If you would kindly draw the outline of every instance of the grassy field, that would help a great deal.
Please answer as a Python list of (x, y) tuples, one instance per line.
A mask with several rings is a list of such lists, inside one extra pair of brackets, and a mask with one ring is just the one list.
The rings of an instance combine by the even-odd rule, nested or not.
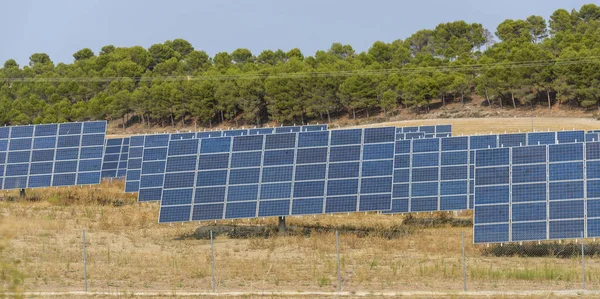
[[(235, 238), (222, 235), (215, 239), (215, 268), (218, 291), (260, 292), (265, 291), (334, 292), (337, 288), (335, 229), (341, 229), (340, 241), (342, 290), (352, 292), (370, 292), (436, 291), (460, 294), (463, 284), (461, 234), (465, 232), (468, 289), (474, 291), (510, 291), (537, 290), (547, 292), (581, 288), (581, 258), (529, 257), (497, 257), (484, 254), (488, 247), (472, 245), (472, 226), (403, 224), (405, 216), (354, 213), (311, 217), (289, 217), (288, 225), (300, 229), (289, 236)], [(276, 218), (163, 225), (157, 224), (158, 204), (138, 204), (134, 195), (122, 193), (123, 183), (106, 181), (99, 186), (27, 190), (29, 200), (18, 199), (17, 192), (3, 192), (0, 203), (0, 291), (83, 291), (82, 230), (86, 229), (87, 265), (88, 282), (90, 291), (115, 292), (141, 291), (180, 292), (207, 292), (211, 290), (210, 242), (192, 237), (198, 227), (227, 225), (276, 227)], [(392, 123), (398, 125), (453, 123), (455, 134), (480, 132), (527, 131), (531, 119), (445, 119), (437, 120)], [(535, 119), (539, 125), (552, 129), (594, 129), (599, 127), (597, 121), (589, 119), (548, 119)], [(600, 262), (595, 256), (586, 259), (587, 289), (600, 290)], [(429, 218), (440, 219), (470, 219), (470, 212), (460, 214), (439, 213), (416, 215), (417, 219)], [(390, 237), (385, 234), (392, 231), (397, 233)]]

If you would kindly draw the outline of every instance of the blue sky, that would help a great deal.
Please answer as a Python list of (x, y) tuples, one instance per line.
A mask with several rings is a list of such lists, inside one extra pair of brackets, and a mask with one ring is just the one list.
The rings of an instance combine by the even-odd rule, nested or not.
[(197, 49), (205, 50), (210, 56), (222, 51), (231, 52), (237, 48), (249, 48), (256, 56), (264, 49), (283, 49), (300, 48), (305, 55), (313, 55), (317, 50), (326, 49), (334, 42), (349, 44), (358, 52), (366, 50), (377, 40), (388, 42), (398, 39), (404, 39), (420, 29), (433, 28), (439, 23), (460, 20), (481, 23), (493, 33), (500, 22), (508, 18), (521, 19), (533, 14), (542, 16), (547, 19), (557, 8), (578, 9), (584, 4), (596, 0), (451, 0), (420, 0), (416, 1), (390, 0), (297, 0), (293, 1), (279, 0), (161, 0), (3, 0), (0, 21), (2, 32), (2, 44), (0, 48), (0, 64), (12, 57), (22, 66), (28, 64), (28, 57), (33, 53), (46, 52), (55, 63), (73, 61), (72, 54), (82, 48), (89, 47), (97, 54), (103, 45), (127, 46), (140, 45), (145, 47), (177, 38), (187, 39)]

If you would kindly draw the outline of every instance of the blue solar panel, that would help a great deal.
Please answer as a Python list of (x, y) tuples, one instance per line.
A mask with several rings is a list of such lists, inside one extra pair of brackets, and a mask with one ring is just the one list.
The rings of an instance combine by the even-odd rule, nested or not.
[(324, 124), (322, 125), (306, 125), (301, 127), (301, 131), (303, 132), (316, 131), (324, 131), (328, 130), (328, 125)]
[[(166, 169), (159, 222), (169, 222), (226, 219), (347, 212), (388, 210), (391, 206), (392, 179), (395, 127), (325, 131), (308, 131), (270, 135), (226, 137), (194, 140), (197, 152), (189, 151), (182, 157), (199, 160), (195, 169), (185, 168)], [(182, 141), (171, 141), (167, 162), (181, 157), (173, 154), (181, 151)], [(193, 174), (195, 179), (189, 180)]]
[[(230, 149), (230, 139), (224, 137), (241, 136), (245, 136), (236, 145), (236, 150), (251, 146), (257, 146), (251, 143), (256, 139), (257, 135), (281, 133), (289, 131), (318, 131), (327, 129), (327, 125), (309, 125), (307, 126), (289, 127), (244, 129), (221, 131), (213, 131), (190, 133), (161, 134), (140, 136), (143, 140), (139, 146), (132, 146), (134, 152), (126, 163), (130, 164), (127, 173), (131, 171), (131, 175), (128, 175), (126, 181), (126, 192), (139, 192), (138, 197), (138, 201), (154, 201), (161, 200), (161, 195), (160, 188), (162, 188), (163, 183), (157, 173), (164, 172), (167, 154), (167, 150), (169, 141), (180, 140), (185, 140), (195, 138), (201, 139), (208, 138), (215, 139), (206, 143), (202, 150), (202, 154), (228, 152)], [(281, 137), (275, 137), (269, 144), (276, 147), (286, 146), (279, 143)], [(241, 163), (242, 156), (236, 156), (234, 163)], [(142, 152), (141, 157), (138, 157), (140, 149)], [(290, 147), (289, 140), (287, 140), (287, 146)], [(247, 161), (248, 164), (253, 161)], [(212, 162), (217, 163), (218, 160)]]
[(402, 132), (405, 133), (415, 132), (419, 132), (419, 127), (417, 126), (410, 126), (406, 127), (403, 127)]
[[(420, 132), (423, 133), (422, 137), (428, 136), (426, 138), (437, 137), (452, 137), (452, 125), (425, 125), (423, 126), (419, 126), (397, 127), (395, 132), (404, 139), (403, 137), (405, 133), (416, 133)], [(408, 136), (413, 136), (412, 134)], [(408, 139), (413, 139), (412, 137)], [(399, 140), (401, 139), (396, 139)]]
[(5, 138), (0, 141), (0, 165), (2, 163), (3, 189), (28, 188), (92, 184), (99, 184), (103, 153), (103, 147), (106, 128), (106, 121), (97, 122), (50, 124), (31, 126), (19, 126), (3, 128), (0, 138)]
[[(476, 151), (475, 172), (475, 190), (474, 243), (485, 243), (527, 241), (589, 237), (597, 237), (600, 232), (596, 224), (600, 215), (593, 209), (598, 204), (593, 198), (600, 196), (597, 178), (600, 178), (600, 143), (596, 142), (569, 143), (482, 150)], [(561, 134), (566, 142), (575, 142), (582, 136), (579, 132), (575, 134)]]
[(556, 142), (556, 132), (534, 132), (532, 133), (528, 133), (528, 141), (527, 145), (538, 145), (551, 144), (555, 144)]
[(596, 141), (600, 141), (600, 133), (596, 132), (589, 132), (585, 134), (585, 141), (588, 142)]
[[(420, 211), (455, 210), (472, 209), (475, 194), (474, 187), (474, 155), (475, 149), (506, 147), (519, 147), (527, 144), (528, 134), (524, 133), (509, 134), (455, 137), (450, 138), (405, 140), (396, 144), (396, 154), (394, 164), (394, 198), (391, 210), (383, 213), (398, 213)], [(563, 142), (581, 142), (577, 136), (581, 137), (581, 131), (566, 131), (561, 133)], [(576, 145), (565, 144), (563, 152), (555, 151), (558, 157), (568, 157), (569, 148)], [(532, 153), (522, 153), (516, 149), (514, 161), (529, 157)], [(534, 139), (543, 136), (552, 136), (556, 132), (543, 132), (543, 135), (539, 133), (529, 133), (535, 135)], [(568, 165), (572, 168), (563, 165), (562, 171), (571, 171), (577, 165)], [(441, 148), (437, 149), (438, 143), (434, 140), (442, 140)], [(491, 170), (488, 176), (499, 175)], [(522, 172), (532, 170), (525, 167)], [(434, 203), (434, 197), (439, 198)], [(558, 140), (547, 140), (557, 142)], [(509, 158), (505, 156), (505, 161)]]
[(444, 210), (457, 210), (468, 209), (469, 173), (469, 137), (450, 137), (444, 138), (405, 140), (396, 142), (396, 153), (394, 162), (393, 195), (392, 209), (383, 213), (395, 213)]
[(425, 138), (425, 133), (421, 132), (408, 132), (403, 134), (403, 139), (409, 140), (410, 139), (416, 139)]
[(557, 143), (567, 143), (584, 142), (585, 140), (585, 131), (560, 131), (556, 133), (556, 139)]
[(114, 138), (110, 139), (106, 139), (105, 141), (103, 162), (102, 165), (102, 172), (101, 174), (102, 178), (121, 178), (126, 176), (129, 147), (129, 138)]
[(527, 134), (525, 133), (518, 133), (514, 134), (502, 134), (498, 135), (498, 146), (501, 147), (511, 147), (522, 146), (527, 145)]

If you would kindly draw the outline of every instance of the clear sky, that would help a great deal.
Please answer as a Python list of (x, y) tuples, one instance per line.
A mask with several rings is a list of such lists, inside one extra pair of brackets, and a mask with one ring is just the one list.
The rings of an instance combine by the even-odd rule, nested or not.
[(264, 49), (283, 49), (300, 48), (305, 55), (313, 55), (317, 50), (326, 49), (334, 42), (349, 44), (358, 52), (366, 50), (377, 40), (388, 42), (398, 39), (404, 39), (420, 29), (432, 29), (439, 23), (460, 20), (480, 23), (493, 33), (498, 24), (507, 18), (522, 19), (533, 14), (543, 16), (546, 20), (557, 8), (578, 9), (584, 4), (598, 2), (597, 0), (395, 0), (157, 0), (2, 0), (0, 64), (12, 57), (22, 66), (28, 63), (28, 57), (33, 53), (46, 52), (55, 63), (73, 61), (72, 53), (87, 46), (97, 53), (103, 45), (128, 46), (140, 45), (147, 48), (153, 44), (179, 38), (187, 39), (197, 49), (205, 50), (210, 56), (222, 51), (231, 52), (237, 48), (249, 48), (256, 56)]

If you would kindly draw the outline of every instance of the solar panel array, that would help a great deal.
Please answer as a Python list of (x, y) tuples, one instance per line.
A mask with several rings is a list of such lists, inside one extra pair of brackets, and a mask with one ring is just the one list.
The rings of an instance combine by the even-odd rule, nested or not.
[(394, 183), (392, 209), (384, 212), (388, 214), (412, 212), (463, 210), (473, 208), (474, 195), (474, 158), (475, 150), (491, 148), (523, 146), (529, 144), (548, 144), (581, 142), (585, 139), (583, 131), (562, 131), (560, 132), (541, 132), (470, 136), (408, 140), (397, 141), (394, 162)]
[[(166, 149), (170, 140), (185, 139), (189, 139), (194, 138), (194, 133), (181, 133), (179, 134), (170, 134), (148, 135), (153, 137), (145, 137), (152, 138), (149, 146), (144, 145), (144, 154), (146, 149), (154, 154), (145, 155), (142, 159), (142, 166), (138, 169), (131, 169), (131, 174), (127, 180), (126, 185), (126, 192), (138, 192), (138, 201), (161, 201), (166, 159)], [(225, 136), (248, 136), (262, 134), (274, 134), (294, 132), (300, 132), (321, 131), (327, 129), (327, 125), (311, 125), (299, 127), (282, 127), (227, 131), (202, 132), (197, 134), (196, 138), (205, 138)], [(425, 132), (409, 132), (416, 130), (422, 130), (426, 132), (432, 132), (431, 136), (438, 134), (445, 136), (452, 133), (446, 132), (451, 130), (451, 125), (440, 125), (436, 126), (431, 126), (409, 127), (408, 133), (396, 133), (397, 139), (399, 134), (420, 134), (421, 137), (425, 138)], [(403, 128), (397, 128), (395, 132), (402, 131)]]
[(159, 222), (171, 222), (314, 214), (365, 211), (388, 210), (391, 204), (392, 174), (396, 127), (357, 129), (251, 136), (242, 136), (171, 141), (168, 154)]
[(173, 222), (369, 211), (382, 211), (389, 213), (474, 209), (474, 243), (530, 241), (600, 236), (600, 131), (563, 131), (451, 137), (451, 126), (447, 125), (396, 128), (390, 127), (328, 131), (326, 125), (250, 129), (188, 133), (160, 134), (106, 139), (106, 121), (95, 122), (52, 124), (0, 128), (0, 186), (5, 189), (97, 184), (102, 177), (126, 177), (126, 192), (139, 192), (139, 200), (161, 200), (159, 222)]
[(426, 126), (417, 126), (397, 127), (396, 132), (396, 140), (414, 139), (425, 138), (433, 138), (448, 137), (452, 136), (452, 125), (428, 125)]
[(17, 126), (0, 128), (0, 167), (2, 190), (14, 189), (93, 184), (98, 184), (100, 180), (106, 127), (106, 121), (98, 121), (94, 122), (87, 122)]
[(129, 138), (113, 138), (105, 140), (104, 154), (102, 168), (102, 178), (120, 178), (125, 177), (127, 169), (127, 164), (129, 148)]
[(306, 126), (297, 126), (265, 128), (244, 129), (223, 131), (210, 131), (193, 133), (159, 134), (151, 135), (137, 136), (136, 145), (131, 147), (135, 150), (130, 156), (130, 166), (127, 171), (125, 192), (138, 192), (138, 201), (156, 201), (161, 199), (162, 189), (169, 141), (174, 140), (201, 138), (208, 138), (234, 136), (247, 136), (267, 134), (274, 134), (305, 131), (316, 131), (327, 130), (327, 125), (308, 125)]
[(505, 242), (590, 237), (600, 237), (600, 142), (595, 142), (582, 143), (547, 145), (512, 148), (481, 150), (476, 152), (476, 194), (474, 224), (474, 243)]

